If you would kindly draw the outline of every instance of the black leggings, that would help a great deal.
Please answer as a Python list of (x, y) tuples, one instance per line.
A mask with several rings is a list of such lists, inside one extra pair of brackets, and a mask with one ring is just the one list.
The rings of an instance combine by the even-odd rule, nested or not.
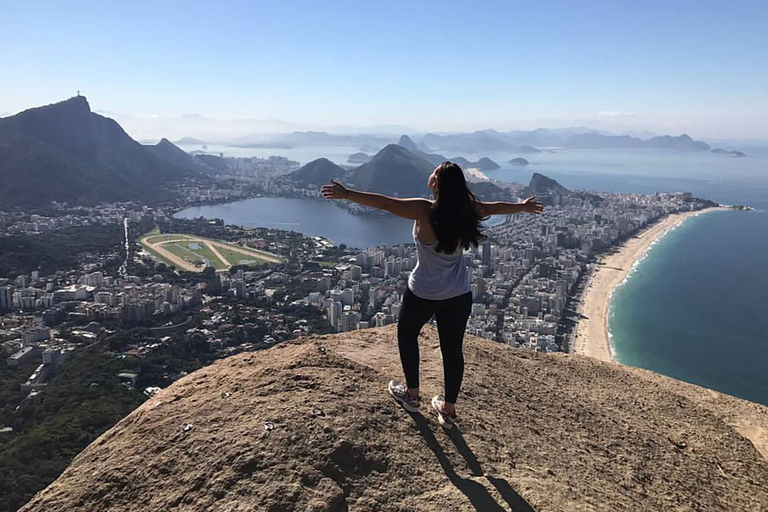
[(401, 361), (408, 388), (419, 388), (419, 357), (418, 336), (422, 327), (435, 314), (444, 368), (445, 402), (456, 403), (463, 377), (464, 363), (462, 346), (466, 324), (470, 314), (472, 303), (471, 292), (449, 299), (439, 300), (429, 300), (418, 297), (407, 287), (403, 295), (398, 324), (398, 342)]

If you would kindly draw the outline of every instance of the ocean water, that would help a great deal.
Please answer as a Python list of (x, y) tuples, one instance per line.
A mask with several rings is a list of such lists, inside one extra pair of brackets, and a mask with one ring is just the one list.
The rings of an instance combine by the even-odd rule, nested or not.
[(689, 219), (657, 241), (636, 264), (632, 273), (613, 293), (608, 322), (616, 357), (621, 363), (647, 369), (729, 394), (768, 405), (768, 211), (743, 212), (725, 211), (707, 213)]

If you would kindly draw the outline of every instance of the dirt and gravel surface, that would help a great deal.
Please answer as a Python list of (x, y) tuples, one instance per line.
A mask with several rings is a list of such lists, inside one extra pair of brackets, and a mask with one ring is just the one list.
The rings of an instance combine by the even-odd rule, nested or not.
[(113, 511), (500, 511), (768, 511), (768, 462), (745, 433), (767, 454), (768, 408), (644, 371), (573, 355), (542, 355), (467, 337), (465, 383), (458, 407), (461, 432), (445, 433), (427, 409), (429, 395), (442, 392), (442, 372), (436, 333), (428, 328), (421, 339), (423, 414), (406, 414), (385, 392), (386, 381), (401, 374), (394, 326), (285, 343), (265, 351), (223, 359), (176, 382), (133, 412), (82, 452), (59, 478), (23, 508), (24, 512), (58, 510)]

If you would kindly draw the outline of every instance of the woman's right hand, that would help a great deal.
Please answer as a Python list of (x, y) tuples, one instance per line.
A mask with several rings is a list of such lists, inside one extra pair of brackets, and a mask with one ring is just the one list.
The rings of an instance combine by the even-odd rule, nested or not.
[(349, 190), (345, 187), (335, 180), (331, 180), (331, 184), (322, 186), (321, 192), (326, 199), (347, 199), (349, 195)]

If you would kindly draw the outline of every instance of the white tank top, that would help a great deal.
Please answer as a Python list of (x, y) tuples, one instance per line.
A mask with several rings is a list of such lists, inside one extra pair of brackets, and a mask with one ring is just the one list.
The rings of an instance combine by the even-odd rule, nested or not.
[(408, 286), (413, 293), (420, 298), (432, 300), (442, 300), (459, 296), (471, 291), (468, 273), (463, 255), (463, 249), (459, 246), (455, 252), (450, 254), (438, 253), (435, 249), (436, 243), (428, 245), (422, 243), (416, 235), (414, 222), (413, 236), (417, 250), (417, 263), (409, 277)]

